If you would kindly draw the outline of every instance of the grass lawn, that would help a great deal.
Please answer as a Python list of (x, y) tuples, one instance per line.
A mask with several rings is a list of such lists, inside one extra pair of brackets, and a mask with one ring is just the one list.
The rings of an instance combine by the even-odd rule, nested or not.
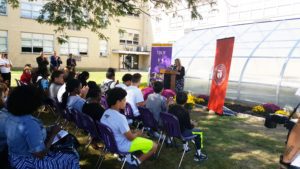
[[(90, 72), (90, 76), (89, 80), (94, 81), (96, 81), (96, 83), (100, 84), (106, 79), (105, 74), (107, 72)], [(23, 71), (12, 71), (12, 76), (11, 80), (12, 86), (16, 86), (16, 83), (15, 79), (20, 79), (22, 72)], [(116, 80), (119, 80), (120, 84), (122, 81), (122, 77), (126, 72), (116, 72)], [(146, 83), (148, 78), (148, 73), (146, 72), (138, 72), (142, 74), (142, 83)], [(133, 71), (131, 72), (128, 73), (137, 73)]]
[[(197, 120), (199, 128), (203, 129), (205, 133), (204, 150), (207, 154), (209, 158), (207, 161), (199, 163), (193, 161), (193, 150), (187, 154), (182, 165), (183, 169), (256, 169), (265, 169), (278, 168), (278, 159), (280, 154), (284, 148), (284, 143), (287, 132), (284, 128), (280, 127), (276, 129), (267, 129), (263, 126), (263, 122), (252, 118), (238, 117), (221, 117), (213, 115), (209, 115), (207, 112), (200, 109), (195, 109), (191, 114), (192, 119)], [(164, 147), (160, 155), (159, 159), (146, 162), (142, 164), (141, 169), (175, 169), (177, 166), (180, 159), (181, 151), (181, 147), (177, 150), (174, 148), (168, 148)], [(100, 153), (101, 152), (97, 151), (90, 147), (86, 152), (83, 151), (84, 147), (83, 145), (79, 150), (81, 157), (80, 163), (82, 169), (90, 169), (94, 168)], [(102, 165), (102, 169), (115, 169), (120, 168), (120, 163), (112, 155), (108, 155)], [(41, 118), (45, 124), (49, 124), (53, 123), (53, 115), (49, 114), (43, 114)], [(79, 141), (83, 144), (87, 144), (87, 136), (82, 131), (78, 135)], [(68, 130), (72, 133), (74, 133), (74, 125), (69, 125)], [(191, 143), (189, 147), (193, 147)]]

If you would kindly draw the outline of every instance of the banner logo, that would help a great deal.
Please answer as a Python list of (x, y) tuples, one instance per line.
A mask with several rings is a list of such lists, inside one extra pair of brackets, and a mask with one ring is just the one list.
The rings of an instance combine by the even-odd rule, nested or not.
[(224, 64), (220, 64), (216, 66), (214, 70), (214, 76), (213, 78), (215, 82), (217, 85), (221, 85), (224, 81), (226, 78), (227, 73), (226, 70), (226, 66)]

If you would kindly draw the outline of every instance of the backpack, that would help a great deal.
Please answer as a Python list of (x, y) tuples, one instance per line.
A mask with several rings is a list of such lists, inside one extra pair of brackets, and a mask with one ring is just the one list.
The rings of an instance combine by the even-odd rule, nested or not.
[(105, 94), (106, 94), (108, 90), (112, 89), (111, 86), (111, 84), (115, 81), (108, 81), (110, 82), (103, 83), (101, 86), (101, 92)]

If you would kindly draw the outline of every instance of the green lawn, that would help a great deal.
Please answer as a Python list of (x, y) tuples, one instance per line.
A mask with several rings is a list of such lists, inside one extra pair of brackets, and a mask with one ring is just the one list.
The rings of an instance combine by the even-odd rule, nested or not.
[[(106, 78), (105, 76), (105, 72), (90, 72), (90, 76), (89, 80), (94, 81), (96, 81), (96, 83), (101, 84), (104, 79)], [(22, 71), (12, 71), (12, 79), (11, 77), (12, 86), (16, 86), (16, 82), (15, 79), (20, 79), (20, 77), (22, 73)], [(122, 76), (126, 73), (128, 72), (116, 72), (116, 80), (120, 80), (118, 81), (122, 82)], [(146, 72), (138, 72), (142, 74), (142, 83), (146, 83), (148, 78), (148, 73)], [(137, 73), (133, 71), (131, 72), (128, 73)]]
[[(279, 155), (283, 151), (285, 138), (287, 132), (284, 128), (271, 129), (267, 129), (263, 126), (263, 122), (254, 120), (252, 118), (230, 117), (221, 117), (213, 115), (210, 115), (205, 111), (198, 109), (191, 113), (191, 117), (197, 121), (199, 127), (205, 131), (204, 152), (208, 154), (209, 159), (207, 161), (199, 163), (193, 161), (193, 155), (194, 151), (189, 152), (186, 156), (182, 165), (182, 169), (254, 169), (266, 169), (277, 168)], [(164, 147), (159, 158), (160, 159), (147, 161), (141, 165), (141, 169), (175, 169), (180, 159), (181, 151), (180, 147), (178, 151), (176, 148), (168, 148)], [(83, 145), (79, 150), (81, 157), (80, 165), (84, 169), (88, 169), (95, 168), (95, 165), (100, 152), (90, 147), (87, 152), (83, 152)], [(115, 169), (120, 168), (120, 163), (113, 156), (108, 155), (102, 166), (103, 169)], [(50, 124), (54, 121), (52, 115), (48, 114), (43, 114), (42, 118), (45, 124)], [(82, 132), (77, 136), (82, 144), (87, 143), (87, 136)], [(74, 131), (74, 125), (69, 125), (68, 129), (72, 134)]]

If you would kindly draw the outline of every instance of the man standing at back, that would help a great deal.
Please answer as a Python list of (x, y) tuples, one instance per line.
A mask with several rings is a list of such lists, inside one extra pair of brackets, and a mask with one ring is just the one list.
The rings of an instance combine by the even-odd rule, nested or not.
[(141, 107), (145, 105), (145, 101), (144, 100), (142, 91), (138, 88), (140, 84), (142, 75), (138, 73), (134, 73), (132, 77), (132, 85), (128, 87), (127, 86), (126, 92), (127, 90), (127, 94), (126, 98), (127, 102), (131, 105), (133, 112), (134, 116), (136, 117), (140, 115), (138, 108), (138, 106), (142, 106)]
[(75, 68), (77, 64), (76, 65), (76, 60), (74, 59), (72, 54), (70, 52), (69, 57), (67, 60), (67, 67), (69, 71), (74, 72), (75, 72)]

